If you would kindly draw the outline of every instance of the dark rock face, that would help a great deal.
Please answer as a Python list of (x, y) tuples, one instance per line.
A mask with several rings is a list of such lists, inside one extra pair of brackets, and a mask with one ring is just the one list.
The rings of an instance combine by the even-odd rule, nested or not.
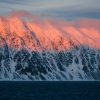
[(99, 80), (100, 78), (100, 50), (91, 49), (91, 48), (83, 46), (80, 46), (76, 48), (74, 48), (68, 51), (41, 51), (43, 52), (33, 51), (31, 52), (25, 49), (24, 49), (17, 51), (14, 50), (6, 46), (2, 48), (0, 48), (0, 79), (7, 80)]

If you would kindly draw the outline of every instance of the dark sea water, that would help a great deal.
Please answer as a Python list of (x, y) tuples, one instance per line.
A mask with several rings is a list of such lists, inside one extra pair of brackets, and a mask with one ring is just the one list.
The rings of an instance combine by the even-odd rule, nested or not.
[(24, 82), (20, 81), (15, 82), (5, 81), (1, 81), (0, 84), (0, 100), (100, 100), (100, 82), (86, 81), (83, 82), (79, 81), (74, 81), (58, 82), (42, 82), (22, 81)]

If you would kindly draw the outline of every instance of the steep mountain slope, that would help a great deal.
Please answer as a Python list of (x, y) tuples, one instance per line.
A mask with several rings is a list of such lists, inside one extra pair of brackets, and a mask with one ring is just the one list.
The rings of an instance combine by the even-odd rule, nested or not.
[(4, 17), (0, 17), (0, 79), (3, 80), (99, 80), (100, 78), (100, 30), (99, 32), (100, 21), (92, 20), (69, 21), (47, 20), (46, 20), (34, 17), (31, 15), (24, 13), (22, 14), (16, 14), (12, 16)]
[(0, 79), (7, 80), (99, 80), (100, 78), (100, 50), (91, 49), (88, 47), (80, 46), (75, 48), (68, 51), (41, 51), (43, 52), (34, 51), (30, 52), (25, 49), (17, 51), (10, 49), (12, 48), (7, 48), (7, 46), (0, 48)]

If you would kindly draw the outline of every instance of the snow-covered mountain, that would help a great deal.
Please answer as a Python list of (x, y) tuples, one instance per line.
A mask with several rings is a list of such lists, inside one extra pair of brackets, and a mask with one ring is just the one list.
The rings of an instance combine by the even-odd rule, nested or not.
[(24, 12), (24, 16), (21, 14), (5, 17), (0, 17), (0, 80), (52, 80), (50, 81), (57, 80), (99, 80), (100, 78), (100, 30), (99, 32), (100, 21), (92, 20), (71, 21), (63, 21), (46, 20), (34, 17), (30, 15), (26, 15)]

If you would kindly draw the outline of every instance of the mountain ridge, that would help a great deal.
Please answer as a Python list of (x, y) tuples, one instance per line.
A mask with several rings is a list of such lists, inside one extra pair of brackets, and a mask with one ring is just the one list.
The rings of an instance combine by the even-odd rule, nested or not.
[[(99, 26), (99, 24), (96, 25), (96, 22), (94, 25), (95, 25), (93, 29), (93, 26), (94, 20), (89, 20), (85, 26), (85, 21), (83, 20), (75, 22), (76, 21), (60, 21), (55, 23), (54, 20), (45, 20), (37, 18), (36, 17), (36, 21), (30, 14), (32, 21), (28, 20), (27, 16), (23, 16), (27, 18), (27, 20), (26, 20), (22, 18), (24, 13), (21, 15), (20, 13), (17, 17), (17, 15), (8, 17), (0, 17), (0, 37), (4, 39), (9, 47), (11, 46), (11, 48), (23, 48), (23, 44), (26, 45), (27, 48), (31, 50), (31, 49), (33, 50), (37, 49), (34, 47), (36, 47), (40, 50), (41, 47), (45, 49), (46, 49), (50, 50), (55, 48), (59, 50), (60, 48), (61, 50), (60, 45), (62, 48), (63, 46), (65, 50), (70, 49), (70, 45), (69, 42), (73, 42), (76, 45), (87, 45), (91, 47), (100, 48), (100, 43), (99, 45), (100, 39), (100, 32), (98, 28), (96, 30), (95, 26)], [(88, 23), (89, 25), (91, 24), (90, 28), (87, 24)], [(11, 43), (13, 40), (13, 44)], [(0, 44), (2, 44), (1, 41)], [(41, 46), (38, 45), (42, 44), (41, 45)], [(51, 47), (53, 46), (54, 44), (54, 47)], [(75, 25), (76, 22), (76, 27)]]

